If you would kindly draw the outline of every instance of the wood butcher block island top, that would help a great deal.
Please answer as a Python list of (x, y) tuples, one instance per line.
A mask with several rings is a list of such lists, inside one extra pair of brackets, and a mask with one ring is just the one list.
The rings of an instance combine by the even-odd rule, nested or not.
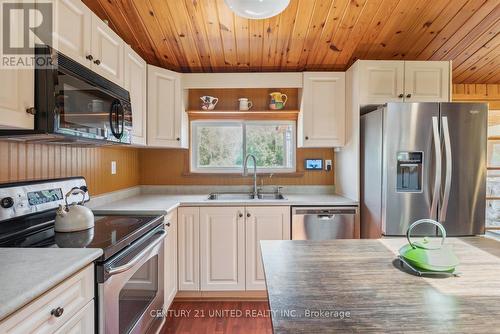
[(399, 261), (395, 261), (398, 248), (407, 242), (404, 238), (392, 238), (373, 240), (291, 241), (262, 241), (261, 246), (274, 333), (489, 333), (500, 333), (500, 242), (482, 237), (449, 238), (445, 241), (452, 246), (461, 263), (457, 271), (461, 273), (460, 277), (437, 278), (417, 277), (400, 270)]

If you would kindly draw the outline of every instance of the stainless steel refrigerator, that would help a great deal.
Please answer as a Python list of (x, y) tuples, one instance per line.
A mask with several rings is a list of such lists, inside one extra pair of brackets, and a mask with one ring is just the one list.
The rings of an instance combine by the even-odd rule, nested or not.
[[(439, 221), (445, 226), (448, 235), (453, 236), (475, 235), (484, 233), (485, 220), (487, 125), (487, 105), (482, 103), (390, 103), (361, 116), (361, 232), (363, 237), (374, 237), (377, 233), (385, 235), (405, 235), (408, 226), (417, 219), (430, 218)], [(425, 224), (416, 233), (422, 235), (431, 235), (437, 232), (433, 226)]]

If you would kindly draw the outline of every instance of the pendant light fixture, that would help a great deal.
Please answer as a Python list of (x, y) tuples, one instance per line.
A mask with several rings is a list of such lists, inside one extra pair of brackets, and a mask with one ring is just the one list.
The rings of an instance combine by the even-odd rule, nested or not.
[(289, 4), (290, 0), (224, 0), (226, 4), (236, 15), (249, 19), (264, 19), (272, 17), (284, 11)]

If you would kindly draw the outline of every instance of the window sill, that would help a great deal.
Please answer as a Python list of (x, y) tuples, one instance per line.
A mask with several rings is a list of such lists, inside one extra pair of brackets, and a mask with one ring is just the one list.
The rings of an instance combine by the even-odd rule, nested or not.
[[(253, 174), (251, 171), (247, 176), (243, 176), (242, 173), (208, 173), (188, 172), (184, 172), (181, 176), (188, 177), (201, 177), (205, 178), (210, 177), (217, 177), (242, 178), (249, 178), (253, 176)], [(276, 172), (272, 172), (268, 173), (257, 173), (257, 177), (269, 177), (271, 174), (274, 177), (279, 178), (283, 177), (292, 178), (296, 177), (298, 178), (304, 176), (304, 172), (282, 172), (284, 173)]]

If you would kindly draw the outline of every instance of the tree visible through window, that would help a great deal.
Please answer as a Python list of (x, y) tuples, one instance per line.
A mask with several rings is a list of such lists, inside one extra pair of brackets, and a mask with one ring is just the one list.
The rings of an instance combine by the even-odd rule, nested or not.
[[(243, 167), (243, 160), (247, 153), (251, 153), (256, 157), (258, 171), (263, 172), (288, 172), (295, 171), (295, 122), (283, 121), (193, 121), (191, 134), (192, 138), (191, 171), (196, 172), (230, 172), (240, 172)], [(248, 167), (253, 167), (251, 159)]]

